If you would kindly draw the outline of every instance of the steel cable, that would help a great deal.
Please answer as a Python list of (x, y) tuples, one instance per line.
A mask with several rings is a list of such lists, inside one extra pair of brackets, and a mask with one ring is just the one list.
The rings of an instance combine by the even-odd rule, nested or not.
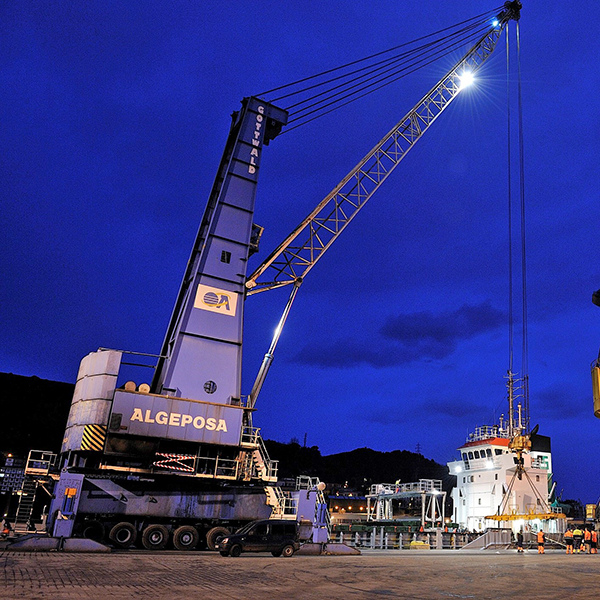
[(522, 96), (522, 83), (520, 49), (520, 33), (519, 20), (516, 24), (517, 60), (518, 110), (519, 175), (519, 184), (521, 219), (521, 228), (522, 292), (523, 317), (522, 350), (522, 363), (524, 387), (524, 401), (525, 423), (526, 430), (529, 431), (529, 403), (528, 360), (528, 313), (527, 290), (526, 251), (526, 226), (525, 193), (524, 142)]
[[(416, 39), (396, 46), (391, 48), (374, 54), (319, 73), (266, 91), (257, 95), (261, 97), (266, 96), (274, 92), (294, 86), (305, 82), (346, 68), (365, 61), (369, 60), (398, 49), (421, 41), (463, 25), (472, 21), (490, 18), (502, 10), (503, 5), (494, 9), (453, 25)], [(292, 93), (300, 93), (309, 88), (305, 88)], [(273, 101), (287, 97), (286, 95), (273, 99)]]
[[(448, 46), (439, 49), (428, 57), (425, 52), (425, 56), (400, 68), (395, 68), (387, 76), (377, 75), (364, 79), (359, 83), (348, 85), (356, 80), (351, 80), (340, 86), (332, 89), (340, 88), (349, 85), (346, 89), (340, 90), (339, 94), (334, 94), (290, 114), (297, 115), (312, 108), (317, 107), (305, 115), (312, 114), (317, 111), (327, 107), (334, 103), (345, 99), (350, 96), (375, 86), (372, 91), (375, 91), (405, 76), (434, 62), (440, 58), (449, 54), (473, 36), (469, 36), (450, 42)], [(360, 85), (364, 85), (350, 94), (344, 93)], [(487, 28), (483, 30), (479, 29), (476, 33), (480, 34), (489, 29)], [(292, 122), (304, 117), (296, 117), (288, 122)], [(399, 77), (394, 77), (400, 73), (403, 74)], [(383, 85), (377, 85), (383, 82), (388, 82)], [(333, 100), (327, 104), (326, 100)], [(367, 94), (364, 94), (355, 99), (362, 97)], [(376, 80), (369, 84), (368, 81)], [(316, 98), (320, 94), (311, 98)], [(302, 103), (297, 103), (296, 106)]]
[[(337, 98), (337, 100), (324, 104), (308, 113), (298, 117), (290, 119), (287, 123), (302, 121), (298, 124), (286, 129), (282, 133), (287, 133), (299, 127), (319, 118), (370, 94), (412, 73), (431, 64), (454, 51), (456, 47), (452, 47), (447, 49), (444, 53), (430, 59), (425, 62), (418, 60), (416, 64), (407, 66), (402, 71), (406, 71), (396, 77), (389, 77), (362, 88), (352, 93)], [(309, 119), (307, 117), (316, 113), (320, 113)], [(323, 110), (330, 106), (334, 106), (328, 110)], [(361, 91), (365, 92), (359, 95), (355, 95)], [(340, 101), (347, 98), (351, 98), (343, 102)], [(394, 73), (400, 73), (400, 70)]]
[[(371, 55), (267, 91), (258, 95), (263, 97), (278, 91), (289, 90), (290, 92), (269, 100), (274, 102), (295, 97), (296, 101), (286, 107), (291, 117), (288, 123), (297, 123), (293, 127), (287, 128), (283, 133), (287, 132), (332, 112), (384, 87), (424, 67), (454, 51), (463, 44), (474, 40), (476, 36), (489, 29), (489, 19), (500, 11), (500, 7), (436, 32)], [(359, 68), (343, 73), (345, 69), (380, 57), (391, 52), (412, 46), (425, 40), (428, 42)], [(300, 87), (304, 83), (311, 82), (330, 74), (337, 74), (325, 80)], [(302, 98), (318, 88), (322, 89), (318, 93)]]

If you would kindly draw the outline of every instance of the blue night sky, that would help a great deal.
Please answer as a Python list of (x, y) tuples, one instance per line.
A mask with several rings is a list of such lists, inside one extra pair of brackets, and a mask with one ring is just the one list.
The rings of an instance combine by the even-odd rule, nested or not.
[[(99, 346), (158, 353), (229, 128), (230, 118), (240, 99), (409, 41), (496, 8), (483, 0), (399, 3), (387, 0), (314, 2), (116, 1), (12, 1), (0, 7), (0, 188), (2, 231), (0, 250), (0, 371), (74, 383), (80, 359)], [(366, 446), (383, 451), (421, 448), (422, 454), (445, 464), (476, 425), (493, 423), (506, 409), (505, 375), (508, 365), (507, 115), (504, 38), (472, 87), (464, 91), (432, 127), (304, 281), (280, 342), (254, 418), (264, 437), (286, 442), (295, 437), (329, 454)], [(552, 438), (555, 479), (564, 496), (594, 503), (600, 494), (600, 422), (593, 417), (590, 366), (600, 346), (600, 309), (591, 303), (591, 293), (600, 287), (598, 252), (598, 152), (600, 72), (591, 60), (590, 43), (597, 38), (598, 3), (587, 0), (574, 4), (524, 2), (521, 20), (531, 421)], [(252, 257), (250, 272), (460, 57), (466, 48), (416, 74), (273, 141), (264, 151), (254, 221), (265, 228), (259, 255)], [(246, 301), (244, 393), (248, 393), (288, 295), (285, 289), (252, 296)], [(515, 308), (516, 370), (520, 370), (520, 305)]]

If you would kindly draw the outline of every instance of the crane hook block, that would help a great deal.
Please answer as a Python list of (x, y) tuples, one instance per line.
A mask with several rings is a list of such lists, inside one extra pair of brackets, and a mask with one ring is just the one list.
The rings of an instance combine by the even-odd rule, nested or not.
[(513, 20), (518, 21), (520, 17), (520, 11), (522, 7), (522, 3), (518, 0), (514, 0), (505, 2), (504, 7), (505, 10), (497, 17), (500, 22), (509, 20)]

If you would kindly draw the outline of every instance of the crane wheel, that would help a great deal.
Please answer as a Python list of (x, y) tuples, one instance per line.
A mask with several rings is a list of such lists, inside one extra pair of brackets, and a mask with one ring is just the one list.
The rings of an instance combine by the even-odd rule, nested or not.
[(173, 534), (173, 545), (177, 550), (186, 551), (195, 549), (199, 540), (199, 534), (195, 527), (187, 525), (186, 526), (182, 526), (176, 529)]
[(216, 550), (216, 546), (222, 539), (230, 534), (229, 530), (223, 527), (214, 527), (207, 532), (206, 537), (206, 541), (208, 549), (213, 551)]
[(164, 525), (156, 524), (152, 524), (145, 528), (142, 535), (142, 544), (145, 549), (150, 550), (163, 550), (169, 541), (169, 530)]
[(100, 521), (90, 520), (89, 521), (85, 521), (79, 526), (78, 531), (78, 535), (83, 538), (93, 540), (99, 543), (103, 541), (105, 534), (105, 529), (103, 524)]
[(120, 548), (127, 548), (133, 545), (137, 538), (137, 531), (134, 525), (128, 522), (120, 522), (113, 526), (109, 534), (110, 541), (116, 546)]

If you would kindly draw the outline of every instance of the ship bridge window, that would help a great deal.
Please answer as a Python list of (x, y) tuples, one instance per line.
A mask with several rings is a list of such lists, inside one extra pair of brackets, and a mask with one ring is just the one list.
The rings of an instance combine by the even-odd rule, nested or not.
[(473, 459), (473, 452), (469, 451), (468, 453), (469, 459)]
[(492, 454), (491, 449), (487, 449), (486, 452), (486, 453), (488, 457), (492, 457)]
[(502, 453), (502, 449), (500, 449), (496, 448), (495, 450), (495, 454), (497, 455), (501, 455)]

